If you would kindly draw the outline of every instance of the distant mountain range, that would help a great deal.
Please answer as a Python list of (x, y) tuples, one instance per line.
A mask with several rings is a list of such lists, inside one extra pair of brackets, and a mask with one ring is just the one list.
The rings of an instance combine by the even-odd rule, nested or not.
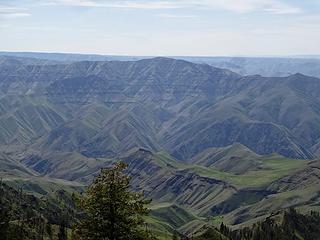
[(144, 147), (153, 151), (166, 150), (181, 161), (187, 161), (208, 148), (223, 147), (239, 142), (258, 154), (270, 154), (275, 153), (294, 158), (310, 159), (319, 153), (320, 131), (320, 116), (319, 112), (320, 90), (320, 83), (319, 79), (299, 74), (283, 77), (242, 76), (232, 72), (207, 65), (166, 58), (157, 58), (135, 61), (128, 61), (53, 63), (35, 61), (2, 57), (0, 70), (1, 114), (0, 144), (9, 147), (34, 149), (44, 151), (77, 151), (86, 156), (95, 157), (115, 156), (134, 147)]
[(40, 59), (47, 54), (38, 55), (22, 54), (18, 57), (12, 56), (0, 56), (0, 147), (2, 154), (0, 160), (0, 175), (7, 181), (36, 183), (28, 186), (29, 190), (45, 193), (51, 185), (64, 184), (69, 188), (89, 183), (101, 168), (121, 159), (129, 164), (129, 172), (133, 177), (134, 189), (142, 189), (160, 205), (154, 206), (154, 221), (159, 220), (162, 211), (178, 211), (187, 216), (187, 220), (175, 225), (183, 231), (190, 231), (189, 220), (201, 225), (204, 217), (222, 215), (227, 223), (236, 225), (266, 216), (269, 212), (292, 206), (311, 208), (319, 205), (320, 187), (319, 161), (320, 151), (320, 79), (299, 73), (282, 77), (263, 77), (259, 75), (244, 76), (229, 70), (218, 68), (208, 64), (168, 58), (128, 59), (124, 61), (76, 61), (83, 55), (51, 55), (46, 59)]
[[(307, 55), (305, 56), (297, 56), (289, 57), (291, 56), (277, 57), (187, 57), (177, 56), (171, 58), (189, 61), (196, 63), (203, 63), (211, 65), (215, 67), (228, 69), (242, 75), (261, 75), (267, 77), (279, 77), (288, 76), (296, 73), (300, 73), (309, 76), (320, 77), (320, 55)], [(7, 56), (39, 59), (62, 62), (94, 61), (133, 61), (154, 58), (150, 56), (118, 56), (108, 55), (86, 54), (53, 53), (22, 52), (0, 52), (0, 56)]]

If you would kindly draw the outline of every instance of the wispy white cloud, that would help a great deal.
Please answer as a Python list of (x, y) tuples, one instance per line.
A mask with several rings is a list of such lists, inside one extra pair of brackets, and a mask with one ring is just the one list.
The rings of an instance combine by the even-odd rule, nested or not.
[(40, 4), (43, 5), (60, 5), (71, 6), (88, 7), (99, 7), (103, 6), (99, 3), (95, 1), (85, 0), (47, 0), (49, 1), (44, 1)]
[(294, 14), (303, 12), (300, 8), (284, 2), (283, 0), (157, 0), (155, 1), (149, 0), (84, 0), (48, 0), (45, 4), (54, 5), (79, 6), (80, 7), (101, 7), (120, 8), (143, 9), (163, 9), (186, 8), (200, 8), (224, 10), (230, 11), (238, 13), (246, 13), (250, 12), (259, 11), (267, 12), (275, 14)]
[(21, 8), (17, 8), (13, 7), (1, 6), (0, 4), (0, 18), (3, 19), (7, 19), (18, 18), (31, 16), (31, 14), (26, 11), (28, 10)]
[(174, 19), (179, 19), (192, 18), (196, 18), (200, 16), (194, 15), (178, 14), (164, 13), (160, 13), (155, 15), (157, 17), (163, 18)]
[[(221, 9), (230, 11), (238, 13), (245, 13), (259, 11), (268, 12), (276, 14), (287, 14), (298, 13), (302, 12), (302, 9), (285, 3), (281, 0), (201, 0), (195, 1), (191, 0), (187, 0), (188, 4), (200, 7), (204, 7), (214, 9)], [(180, 2), (185, 2), (184, 0)]]
[(68, 6), (89, 7), (97, 7), (118, 8), (140, 9), (168, 9), (181, 8), (181, 5), (173, 1), (120, 1), (122, 0), (114, 1), (108, 1), (74, 0), (51, 0), (49, 1), (44, 3), (44, 5), (63, 5)]

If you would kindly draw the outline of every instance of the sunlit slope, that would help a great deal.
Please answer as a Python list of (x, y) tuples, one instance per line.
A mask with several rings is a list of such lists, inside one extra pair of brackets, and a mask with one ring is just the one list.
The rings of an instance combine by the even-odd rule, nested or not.
[[(279, 155), (261, 156), (246, 162), (247, 166), (247, 171), (240, 173), (234, 173), (234, 169), (219, 169), (213, 166), (208, 167), (179, 161), (164, 152), (153, 153), (147, 150), (139, 148), (135, 148), (117, 158), (92, 158), (77, 154), (66, 154), (56, 155), (41, 161), (33, 160), (37, 165), (29, 165), (29, 168), (23, 167), (26, 171), (32, 172), (18, 175), (13, 174), (12, 169), (8, 168), (8, 173), (3, 174), (5, 180), (37, 194), (45, 194), (60, 187), (73, 191), (81, 188), (80, 182), (88, 184), (99, 171), (101, 167), (106, 167), (117, 161), (122, 160), (128, 164), (128, 173), (132, 178), (132, 186), (134, 190), (144, 191), (146, 196), (153, 199), (152, 207), (153, 212), (149, 220), (152, 226), (164, 234), (173, 232), (178, 229), (187, 233), (199, 228), (208, 222), (208, 218), (217, 217), (217, 225), (221, 221), (235, 225), (257, 221), (270, 213), (293, 206), (308, 209), (314, 209), (319, 203), (319, 189), (320, 178), (318, 166), (320, 161), (297, 160), (285, 158)], [(227, 158), (227, 161), (232, 162), (237, 165), (238, 158)], [(170, 221), (164, 219), (171, 214), (176, 217), (170, 217)], [(233, 145), (226, 149), (233, 149)], [(66, 180), (57, 180), (62, 178)], [(253, 167), (249, 166), (250, 162)], [(258, 162), (259, 168), (256, 167)], [(18, 166), (17, 162), (13, 162)]]

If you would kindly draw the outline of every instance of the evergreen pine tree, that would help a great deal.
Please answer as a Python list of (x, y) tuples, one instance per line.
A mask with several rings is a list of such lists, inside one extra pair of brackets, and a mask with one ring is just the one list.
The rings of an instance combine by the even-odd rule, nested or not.
[(152, 238), (148, 232), (142, 228), (144, 221), (142, 216), (148, 214), (149, 210), (145, 207), (150, 201), (144, 199), (143, 193), (136, 193), (129, 190), (130, 184), (130, 178), (127, 174), (123, 173), (127, 166), (124, 162), (119, 162), (111, 168), (102, 169), (100, 175), (95, 179), (93, 183), (88, 189), (85, 195), (79, 198), (79, 204), (85, 215), (84, 219), (78, 225), (76, 229), (76, 233), (80, 239), (97, 240), (131, 240), (148, 239)]

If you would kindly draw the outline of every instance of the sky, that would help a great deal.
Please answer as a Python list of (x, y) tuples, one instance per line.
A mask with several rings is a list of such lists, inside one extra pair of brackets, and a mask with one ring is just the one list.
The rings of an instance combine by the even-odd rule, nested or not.
[(0, 0), (0, 51), (9, 51), (64, 52), (69, 53), (88, 53), (112, 55), (158, 56), (280, 56), (303, 55), (320, 55), (320, 0)]

